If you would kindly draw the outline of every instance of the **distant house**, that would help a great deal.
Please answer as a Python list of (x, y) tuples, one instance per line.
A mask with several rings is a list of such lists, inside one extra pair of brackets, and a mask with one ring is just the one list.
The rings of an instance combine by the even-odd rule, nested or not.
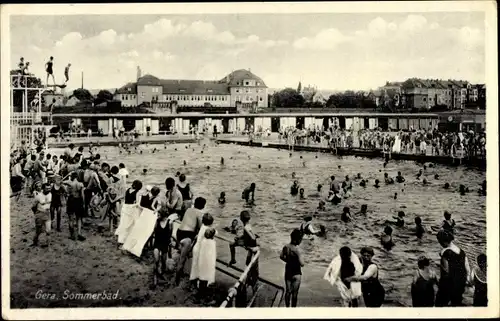
[(64, 106), (70, 107), (75, 106), (80, 103), (80, 100), (74, 96), (70, 96), (66, 102), (65, 102)]

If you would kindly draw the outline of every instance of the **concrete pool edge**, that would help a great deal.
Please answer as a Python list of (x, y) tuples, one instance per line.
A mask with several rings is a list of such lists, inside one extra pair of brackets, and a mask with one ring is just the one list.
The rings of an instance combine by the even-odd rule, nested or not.
[[(463, 165), (477, 168), (481, 170), (486, 170), (486, 159), (476, 158), (469, 159), (465, 158), (461, 160), (445, 156), (418, 155), (402, 153), (391, 153), (391, 160), (405, 160), (419, 162), (423, 163), (428, 162), (451, 166), (459, 166)], [(245, 140), (230, 138), (225, 138), (223, 139), (216, 139), (217, 143), (230, 144), (235, 144), (243, 146), (267, 148), (280, 149), (288, 150), (289, 148), (288, 144), (268, 142), (252, 142)], [(369, 150), (353, 148), (338, 148), (336, 156), (353, 156), (371, 158), (384, 158), (384, 155), (381, 150)], [(330, 147), (314, 146), (294, 145), (294, 151), (303, 151), (312, 152), (331, 153)]]

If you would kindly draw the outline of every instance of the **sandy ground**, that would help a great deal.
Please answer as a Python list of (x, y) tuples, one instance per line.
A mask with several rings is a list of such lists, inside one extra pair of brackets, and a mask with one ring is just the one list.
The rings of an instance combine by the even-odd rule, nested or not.
[[(95, 219), (85, 226), (83, 233), (88, 239), (82, 242), (70, 240), (66, 214), (62, 213), (62, 232), (52, 231), (49, 247), (41, 247), (46, 244), (47, 238), (42, 234), (39, 247), (30, 247), (34, 234), (34, 216), (30, 209), (33, 199), (23, 196), (17, 203), (12, 197), (10, 217), (11, 233), (10, 244), (11, 308), (81, 307), (164, 307), (168, 306), (187, 307), (216, 305), (220, 304), (227, 294), (226, 289), (222, 287), (214, 288), (212, 296), (199, 300), (196, 295), (196, 290), (190, 288), (186, 277), (178, 287), (173, 284), (173, 275), (167, 275), (165, 284), (158, 286), (155, 290), (149, 289), (152, 282), (153, 259), (152, 252), (147, 252), (142, 261), (120, 250), (114, 236), (110, 236), (100, 219)], [(103, 293), (103, 291), (114, 294), (110, 298), (93, 300), (71, 299), (71, 295), (78, 293)]]

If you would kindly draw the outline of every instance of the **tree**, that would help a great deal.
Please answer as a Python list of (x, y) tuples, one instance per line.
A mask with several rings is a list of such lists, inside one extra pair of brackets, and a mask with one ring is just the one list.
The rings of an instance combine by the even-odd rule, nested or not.
[(273, 94), (273, 98), (274, 106), (279, 107), (299, 107), (304, 105), (304, 98), (294, 89), (290, 88), (286, 88), (282, 90)]
[(93, 101), (93, 97), (91, 93), (87, 90), (83, 88), (80, 88), (73, 91), (73, 95), (72, 96), (76, 97), (78, 100), (87, 102), (88, 100), (89, 102)]
[(104, 102), (108, 102), (113, 101), (113, 94), (107, 90), (100, 90), (96, 97), (95, 102), (94, 100), (95, 106)]

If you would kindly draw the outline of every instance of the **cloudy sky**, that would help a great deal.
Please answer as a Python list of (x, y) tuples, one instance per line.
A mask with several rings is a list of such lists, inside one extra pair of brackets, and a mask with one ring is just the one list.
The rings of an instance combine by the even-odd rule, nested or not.
[(137, 65), (145, 72), (165, 79), (220, 79), (234, 69), (249, 69), (263, 79), (269, 87), (278, 88), (289, 86), (296, 87), (299, 80), (304, 84), (313, 84), (320, 88), (333, 90), (374, 88), (384, 84), (386, 80), (397, 81), (411, 77), (464, 79), (474, 82), (485, 82), (485, 15), (480, 12), (441, 13), (336, 13), (314, 14), (228, 14), (186, 15), (84, 15), (62, 16), (11, 16), (10, 26), (11, 42), (11, 65), (15, 66), (19, 57), (23, 56), (32, 66), (31, 71), (44, 78), (43, 65), (51, 55), (55, 57), (56, 80), (63, 78), (64, 66), (70, 61), (72, 65), (70, 88), (80, 87), (80, 72), (84, 71), (86, 88), (115, 88), (135, 79)]

